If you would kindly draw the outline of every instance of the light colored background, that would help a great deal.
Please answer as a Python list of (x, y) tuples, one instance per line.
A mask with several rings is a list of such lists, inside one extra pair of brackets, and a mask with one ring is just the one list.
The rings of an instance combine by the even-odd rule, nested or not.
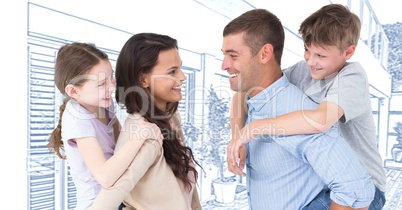
[[(27, 152), (30, 125), (27, 121), (28, 107), (28, 84), (27, 41), (30, 37), (29, 32), (39, 32), (66, 39), (66, 41), (86, 41), (95, 43), (99, 46), (118, 51), (131, 34), (148, 31), (167, 34), (178, 39), (182, 52), (183, 66), (200, 66), (198, 57), (193, 55), (203, 54), (207, 60), (206, 75), (214, 75), (210, 77), (196, 77), (204, 82), (202, 88), (209, 88), (205, 83), (217, 85), (225, 83), (222, 78), (220, 67), (222, 32), (224, 26), (234, 17), (238, 16), (250, 7), (264, 7), (277, 14), (287, 29), (283, 67), (290, 65), (301, 59), (303, 50), (301, 40), (296, 37), (298, 25), (307, 16), (329, 1), (323, 0), (293, 1), (271, 1), (257, 0), (243, 1), (239, 0), (223, 1), (219, 4), (214, 4), (212, 0), (197, 1), (193, 0), (151, 1), (91, 1), (34, 0), (32, 1), (14, 1), (3, 3), (0, 10), (2, 30), (1, 35), (2, 44), (1, 57), (3, 72), (3, 80), (0, 84), (4, 95), (0, 106), (3, 113), (3, 125), (1, 129), (3, 136), (3, 150), (1, 154), (1, 161), (2, 171), (0, 175), (2, 189), (6, 195), (1, 202), (1, 207), (14, 207), (14, 209), (26, 209), (29, 185), (27, 179), (27, 172), (29, 164)], [(379, 63), (370, 53), (370, 49), (359, 43), (359, 50), (354, 59), (366, 62), (369, 79), (372, 86), (385, 92), (385, 109), (394, 107), (399, 108), (401, 100), (390, 104), (389, 79)], [(402, 17), (400, 11), (394, 11), (397, 7), (396, 1), (371, 0), (377, 18), (385, 24), (398, 21), (402, 22)], [(390, 150), (395, 141), (395, 137), (388, 138), (388, 132), (392, 132), (392, 127), (395, 121), (402, 121), (397, 118), (389, 119), (388, 114), (384, 114), (376, 120), (387, 126), (379, 128), (380, 151), (384, 159), (390, 159)], [(345, 1), (331, 1), (352, 5), (352, 9), (358, 0)], [(221, 90), (224, 90), (223, 97), (230, 97), (231, 91), (221, 85)], [(210, 191), (205, 189), (202, 197), (207, 200), (210, 196)], [(378, 101), (373, 98), (373, 107), (377, 110)], [(64, 18), (73, 18), (73, 22), (66, 22)], [(108, 34), (98, 28), (108, 28)], [(196, 121), (200, 125), (201, 119), (196, 117)]]

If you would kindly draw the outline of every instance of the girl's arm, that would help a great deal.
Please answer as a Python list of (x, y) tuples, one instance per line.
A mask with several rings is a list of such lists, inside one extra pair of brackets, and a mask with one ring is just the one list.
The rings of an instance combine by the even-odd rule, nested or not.
[(136, 155), (146, 139), (156, 139), (160, 142), (162, 142), (162, 135), (158, 126), (152, 123), (146, 122), (144, 118), (142, 118), (137, 125), (129, 124), (125, 124), (122, 130), (129, 133), (131, 135), (126, 135), (127, 140), (124, 144), (121, 149), (116, 152), (112, 157), (107, 160), (106, 159), (102, 149), (96, 138), (92, 137), (81, 138), (75, 139), (79, 150), (86, 164), (94, 178), (100, 183), (102, 187), (107, 188), (112, 186), (128, 167)]
[[(117, 208), (129, 194), (133, 190), (135, 186), (148, 170), (152, 166), (156, 164), (155, 162), (159, 160), (159, 158), (162, 154), (162, 150), (160, 150), (155, 140), (146, 140), (138, 154), (131, 164), (123, 174), (116, 182), (112, 187), (108, 188), (102, 188), (91, 206), (90, 210), (116, 210)], [(123, 148), (119, 147), (119, 151)], [(120, 140), (125, 141), (125, 138)], [(125, 135), (124, 133), (120, 135)]]
[(114, 119), (116, 119), (114, 125), (113, 123), (114, 137), (115, 142), (117, 142), (117, 140), (119, 136), (121, 128), (121, 125), (117, 117)]

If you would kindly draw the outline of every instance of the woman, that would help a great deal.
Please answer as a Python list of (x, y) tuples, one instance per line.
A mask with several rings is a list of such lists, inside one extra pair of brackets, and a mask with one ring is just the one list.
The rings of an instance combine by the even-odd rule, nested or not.
[(116, 152), (120, 149), (122, 144), (130, 139), (132, 135), (138, 135), (134, 132), (130, 132), (130, 127), (135, 126), (142, 117), (148, 121), (157, 125), (161, 130), (164, 137), (162, 151), (155, 140), (146, 140), (130, 167), (116, 183), (112, 188), (103, 188), (94, 202), (92, 209), (112, 209), (124, 200), (125, 209), (161, 209), (166, 210), (201, 209), (196, 186), (198, 173), (193, 162), (197, 163), (190, 148), (185, 146), (177, 109), (179, 102), (182, 98), (181, 85), (186, 78), (180, 68), (182, 62), (179, 55), (177, 41), (169, 36), (151, 33), (141, 33), (133, 36), (126, 42), (121, 51), (116, 64), (116, 80), (117, 84), (116, 97), (117, 102), (123, 104), (129, 115), (121, 132), (116, 147)]

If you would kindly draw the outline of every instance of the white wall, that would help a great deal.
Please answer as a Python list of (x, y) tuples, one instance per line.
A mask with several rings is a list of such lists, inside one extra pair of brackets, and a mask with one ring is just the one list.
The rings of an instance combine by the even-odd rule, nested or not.
[(3, 75), (0, 85), (2, 92), (2, 99), (0, 105), (2, 112), (2, 124), (0, 129), (2, 137), (2, 151), (0, 154), (0, 164), (1, 168), (0, 179), (0, 192), (2, 196), (0, 207), (2, 209), (26, 209), (27, 204), (26, 167), (27, 121), (27, 106), (26, 102), (27, 94), (27, 70), (26, 65), (27, 61), (26, 54), (26, 2), (22, 1), (11, 1), (6, 4), (3, 2), (0, 8), (1, 32), (1, 43), (0, 58)]
[[(65, 13), (59, 16), (34, 9), (31, 14), (35, 16), (36, 20), (31, 20), (28, 31), (37, 31), (72, 41), (85, 41), (94, 42), (99, 46), (116, 50), (120, 50), (124, 43), (132, 33), (145, 32), (154, 32), (166, 34), (178, 39), (180, 48), (193, 50), (199, 53), (205, 53), (208, 67), (206, 75), (221, 74), (219, 59), (222, 55), (221, 51), (222, 31), (224, 27), (230, 20), (206, 8), (193, 0), (140, 0), (127, 1), (121, 0), (112, 1), (80, 0), (32, 0), (28, 2)], [(2, 128), (5, 145), (1, 157), (1, 165), (7, 169), (5, 173), (1, 173), (0, 178), (6, 198), (0, 205), (13, 205), (15, 209), (26, 209), (26, 171), (27, 125), (27, 68), (26, 59), (27, 9), (27, 2), (21, 1), (12, 1), (5, 6), (1, 6), (0, 13), (5, 16), (2, 20), (2, 26), (7, 30), (2, 30), (3, 49), (0, 56), (4, 70), (3, 75), (2, 89), (5, 95), (1, 104), (7, 126)], [(326, 0), (293, 1), (249, 0), (257, 7), (264, 7), (276, 14), (282, 21), (283, 25), (297, 34), (298, 26), (303, 19), (323, 5), (330, 2)], [(285, 49), (282, 66), (286, 67), (302, 59), (303, 43), (296, 35), (286, 31)], [(371, 84), (380, 88), (381, 92), (388, 93), (390, 87), (384, 86), (383, 83), (389, 84), (389, 79), (387, 73), (379, 71), (380, 65), (363, 62), (362, 65), (367, 65), (369, 79)], [(367, 52), (362, 43), (358, 45), (359, 51), (353, 59), (367, 61)], [(110, 26), (120, 31), (115, 33), (106, 33), (100, 28), (104, 26)], [(191, 55), (183, 55), (183, 64), (190, 63)], [(216, 81), (208, 78), (206, 87)], [(81, 20), (88, 20), (97, 24), (88, 24)], [(204, 76), (197, 81), (197, 85), (202, 86), (198, 81), (205, 80)], [(236, 11), (232, 15), (236, 16), (241, 14)], [(13, 84), (7, 84), (9, 79)]]

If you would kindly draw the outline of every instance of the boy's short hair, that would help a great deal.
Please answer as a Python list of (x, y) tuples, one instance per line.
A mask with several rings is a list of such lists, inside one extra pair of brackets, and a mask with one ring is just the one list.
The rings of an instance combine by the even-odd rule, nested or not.
[(360, 35), (361, 24), (358, 16), (350, 11), (347, 7), (340, 4), (330, 4), (323, 7), (311, 15), (302, 22), (299, 29), (299, 33), (301, 35), (306, 46), (311, 46), (311, 44), (317, 45), (322, 47), (329, 46), (336, 46), (342, 51), (351, 45), (357, 45)]

